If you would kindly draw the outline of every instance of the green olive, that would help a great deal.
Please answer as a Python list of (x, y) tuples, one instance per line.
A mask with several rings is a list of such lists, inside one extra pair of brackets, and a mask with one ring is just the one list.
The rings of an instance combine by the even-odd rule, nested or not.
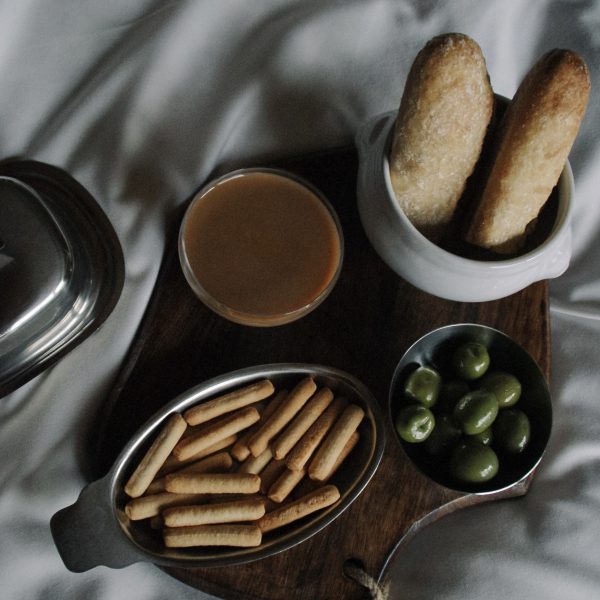
[(453, 417), (456, 424), (461, 428), (463, 432), (469, 435), (479, 434), (489, 427), (494, 421), (498, 413), (498, 404), (495, 397), (492, 393), (481, 390), (475, 390), (462, 397), (457, 403), (453, 412)]
[(431, 407), (436, 403), (440, 390), (442, 381), (440, 375), (435, 369), (425, 366), (420, 366), (411, 373), (405, 382), (404, 391), (405, 395), (410, 398), (419, 402), (426, 407)]
[(517, 378), (513, 375), (502, 371), (496, 371), (485, 374), (480, 383), (480, 388), (494, 393), (498, 402), (499, 408), (506, 408), (514, 405), (519, 400), (521, 393), (521, 384)]
[(523, 411), (511, 408), (501, 411), (493, 426), (494, 438), (494, 445), (500, 450), (509, 454), (519, 454), (524, 450), (529, 442), (531, 433), (530, 423), (528, 417)]
[(490, 363), (490, 357), (487, 349), (483, 344), (476, 342), (468, 342), (459, 346), (454, 352), (452, 359), (453, 366), (457, 375), (463, 379), (468, 380), (479, 379), (487, 370)]
[(491, 445), (493, 440), (493, 436), (492, 427), (488, 427), (483, 431), (477, 434), (473, 434), (468, 438), (478, 441), (487, 446)]
[(451, 416), (447, 414), (438, 414), (435, 418), (435, 427), (425, 442), (424, 446), (427, 452), (434, 456), (439, 456), (447, 453), (460, 436), (461, 432), (455, 425)]
[(410, 404), (402, 408), (398, 413), (395, 420), (396, 431), (403, 440), (410, 443), (415, 443), (424, 442), (429, 436), (433, 430), (435, 425), (435, 418), (432, 412), (427, 408), (420, 404)]
[(470, 392), (470, 387), (465, 381), (456, 379), (445, 381), (442, 384), (438, 400), (436, 406), (436, 410), (448, 412), (452, 412), (458, 400), (463, 396)]
[(499, 465), (498, 457), (492, 448), (471, 439), (467, 439), (458, 443), (452, 453), (450, 461), (450, 473), (458, 480), (470, 483), (479, 483), (489, 481), (497, 474)]

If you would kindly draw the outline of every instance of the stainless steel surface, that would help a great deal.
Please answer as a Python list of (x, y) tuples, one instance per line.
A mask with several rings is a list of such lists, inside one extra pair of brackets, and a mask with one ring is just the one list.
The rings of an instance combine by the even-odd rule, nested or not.
[[(339, 370), (323, 366), (285, 363), (251, 367), (221, 376), (196, 386), (175, 399), (146, 423), (125, 447), (108, 474), (102, 479), (85, 488), (75, 504), (60, 511), (52, 517), (51, 526), (56, 545), (67, 567), (74, 571), (83, 571), (100, 564), (113, 567), (120, 567), (143, 560), (166, 566), (189, 567), (202, 567), (241, 564), (267, 557), (290, 548), (306, 540), (325, 527), (349, 507), (366, 486), (378, 467), (384, 448), (384, 422), (379, 406), (369, 390), (353, 376)], [(165, 548), (158, 533), (150, 529), (146, 523), (129, 521), (123, 510), (128, 498), (123, 491), (124, 484), (150, 444), (167, 416), (175, 412), (180, 412), (197, 403), (262, 378), (270, 378), (276, 386), (291, 385), (307, 374), (314, 376), (318, 385), (327, 385), (335, 392), (359, 404), (365, 409), (366, 417), (360, 427), (361, 437), (349, 461), (337, 472), (332, 480), (339, 488), (341, 497), (334, 505), (307, 517), (297, 524), (265, 534), (262, 545), (257, 548), (205, 548), (173, 549)]]
[(478, 341), (488, 348), (494, 370), (504, 370), (515, 375), (522, 383), (522, 395), (515, 408), (521, 408), (527, 415), (531, 424), (531, 438), (526, 450), (513, 461), (500, 459), (500, 469), (497, 475), (488, 482), (476, 485), (460, 484), (450, 477), (440, 459), (429, 456), (421, 445), (406, 443), (396, 434), (396, 439), (404, 451), (421, 472), (437, 483), (454, 490), (484, 494), (500, 491), (515, 485), (530, 476), (541, 460), (548, 442), (552, 425), (552, 408), (550, 394), (545, 377), (532, 357), (519, 345), (502, 332), (486, 326), (475, 324), (456, 324), (442, 327), (427, 334), (415, 342), (404, 354), (395, 370), (390, 389), (388, 408), (388, 417), (393, 421), (401, 400), (401, 386), (412, 369), (418, 365), (429, 365), (439, 370), (443, 377), (451, 373), (450, 359), (453, 349), (463, 342)]
[(108, 315), (114, 306), (123, 285), (123, 258), (117, 238), (105, 215), (88, 193), (63, 171), (41, 163), (23, 161), (1, 165), (0, 171), (0, 396), (7, 394), (53, 363), (93, 331)]

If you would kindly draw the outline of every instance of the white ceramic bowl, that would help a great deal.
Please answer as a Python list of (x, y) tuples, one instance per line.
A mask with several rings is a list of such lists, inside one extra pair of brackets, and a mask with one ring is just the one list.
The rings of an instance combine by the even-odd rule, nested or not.
[(380, 257), (400, 276), (413, 285), (433, 295), (450, 300), (468, 302), (478, 302), (499, 299), (520, 291), (536, 281), (558, 277), (568, 268), (571, 254), (571, 240), (570, 217), (574, 183), (570, 164), (566, 163), (558, 184), (558, 206), (554, 224), (548, 236), (539, 246), (520, 256), (503, 260), (473, 260), (450, 253), (431, 242), (412, 225), (397, 203), (391, 184), (387, 155), (396, 113), (395, 111), (377, 116), (366, 123), (357, 133), (356, 142), (359, 153), (359, 166), (357, 192), (359, 214), (367, 236)]

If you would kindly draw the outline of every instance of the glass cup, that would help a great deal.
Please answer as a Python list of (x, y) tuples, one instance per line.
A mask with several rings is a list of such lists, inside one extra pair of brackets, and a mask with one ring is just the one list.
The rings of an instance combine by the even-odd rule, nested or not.
[(249, 168), (234, 171), (211, 181), (196, 194), (185, 213), (179, 232), (179, 256), (184, 275), (192, 289), (202, 302), (220, 316), (240, 324), (261, 327), (280, 325), (292, 322), (313, 311), (331, 292), (340, 274), (343, 258), (343, 235), (339, 220), (333, 208), (324, 196), (309, 183), (291, 173), (282, 170), (265, 168)]

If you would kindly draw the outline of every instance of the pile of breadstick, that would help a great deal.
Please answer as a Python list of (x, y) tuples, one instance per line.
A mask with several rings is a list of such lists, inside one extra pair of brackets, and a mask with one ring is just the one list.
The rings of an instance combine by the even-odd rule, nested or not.
[(360, 425), (365, 415), (363, 408), (335, 394), (326, 386), (318, 387), (312, 376), (302, 378), (291, 390), (277, 389), (269, 379), (261, 380), (189, 408), (181, 414), (173, 413), (166, 419), (162, 429), (124, 486), (124, 491), (130, 498), (123, 509), (130, 520), (147, 520), (152, 528), (161, 529), (165, 547), (223, 546), (253, 547), (262, 544), (262, 534), (299, 520), (338, 501), (341, 493), (329, 480), (358, 442)]

